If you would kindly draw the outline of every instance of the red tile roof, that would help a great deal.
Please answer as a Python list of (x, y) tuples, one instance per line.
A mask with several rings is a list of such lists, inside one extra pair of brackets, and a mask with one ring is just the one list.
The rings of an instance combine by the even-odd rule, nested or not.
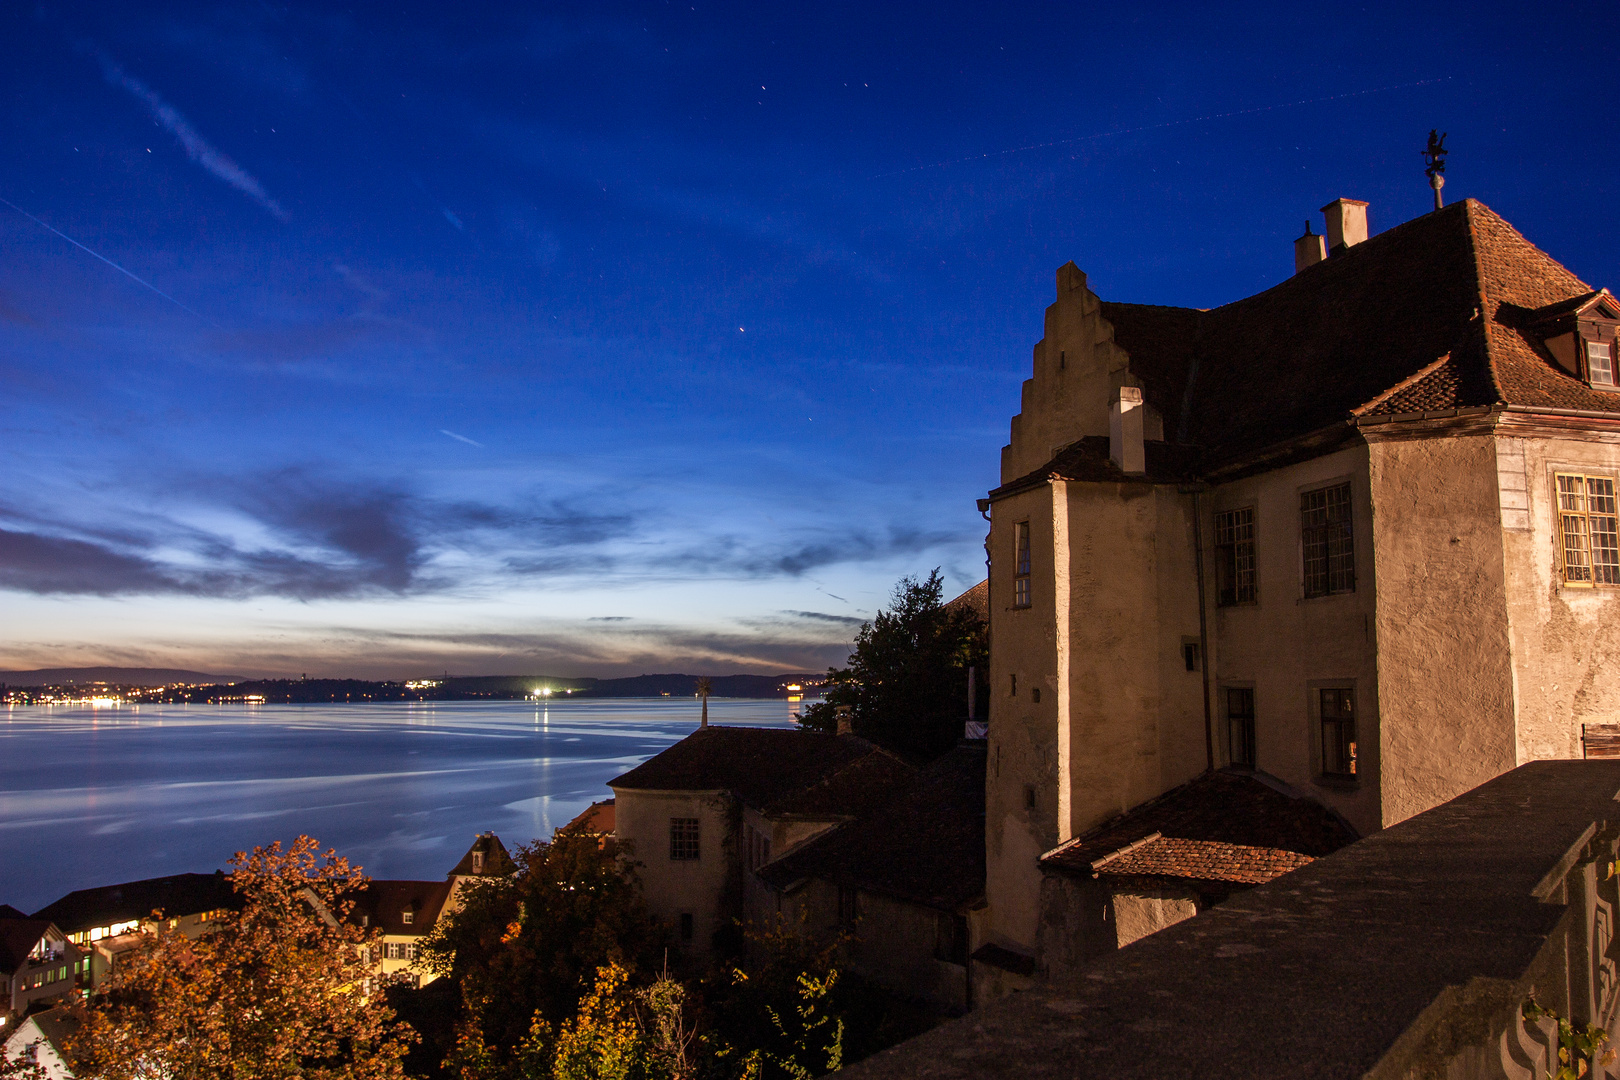
[[(451, 883), (445, 880), (435, 881), (372, 879), (355, 896), (351, 918), (368, 917), (368, 925), (381, 928), (387, 935), (425, 935), (432, 927), (450, 893)], [(403, 916), (406, 911), (412, 912), (411, 922), (406, 923)]]
[(1042, 867), (1069, 873), (1159, 876), (1255, 884), (1255, 874), (1285, 872), (1355, 841), (1357, 835), (1342, 819), (1318, 802), (1265, 775), (1239, 770), (1222, 770), (1199, 777), (1057, 847), (1040, 858)]

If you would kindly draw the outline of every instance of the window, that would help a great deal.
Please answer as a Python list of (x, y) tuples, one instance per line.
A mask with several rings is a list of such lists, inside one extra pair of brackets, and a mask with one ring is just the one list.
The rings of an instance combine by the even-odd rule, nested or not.
[(402, 911), (401, 919), (404, 925), (412, 925), (414, 918), (414, 912), (408, 908)]
[(1586, 345), (1587, 353), (1589, 382), (1596, 386), (1614, 386), (1616, 382), (1610, 343), (1593, 341), (1588, 341)]
[(1037, 796), (1035, 785), (1024, 785), (1024, 804), (1026, 809), (1035, 809)]
[(1010, 696), (1016, 697), (1018, 692), (1017, 685), (1017, 677), (1016, 673), (1010, 674)]
[(1564, 582), (1583, 586), (1620, 584), (1620, 531), (1617, 527), (1617, 510), (1614, 477), (1560, 474), (1556, 476)]
[(855, 925), (859, 919), (860, 915), (859, 893), (855, 888), (844, 886), (838, 886), (838, 917), (840, 925), (847, 928)]
[(670, 859), (676, 861), (694, 861), (700, 859), (700, 824), (698, 818), (670, 818)]
[(679, 920), (680, 927), (679, 931), (681, 940), (685, 941), (689, 941), (693, 940), (695, 934), (694, 919), (692, 912), (680, 913)]
[(1254, 603), (1256, 599), (1256, 571), (1254, 507), (1216, 513), (1215, 526), (1217, 601), (1220, 606)]
[(1015, 525), (1015, 561), (1014, 608), (1026, 608), (1031, 606), (1031, 554), (1029, 522), (1020, 522)]
[(1354, 709), (1354, 690), (1346, 688), (1319, 689), (1319, 717), (1321, 729), (1321, 774), (1330, 777), (1353, 778), (1357, 771), (1357, 748)]
[(404, 944), (404, 959), (414, 962), (417, 958), (418, 954), (418, 945), (415, 941)]
[(1250, 688), (1233, 688), (1226, 688), (1226, 707), (1229, 732), (1229, 760), (1232, 765), (1252, 768), (1256, 765), (1254, 689)]
[(1031, 691), (1031, 697), (1032, 703), (1039, 704), (1041, 700), (1041, 691), (1039, 687), (1033, 687)]
[(1185, 670), (1189, 672), (1198, 672), (1202, 670), (1200, 655), (1200, 645), (1197, 641), (1190, 642), (1184, 641), (1182, 647), (1182, 654)]
[(750, 826), (747, 830), (747, 853), (748, 869), (757, 870), (770, 860), (770, 839), (762, 833)]
[(472, 869), (475, 874), (481, 873), (483, 869), (484, 859), (484, 852), (472, 852)]
[(969, 932), (966, 916), (942, 913), (937, 916), (936, 929), (936, 942), (934, 955), (937, 960), (965, 966), (967, 960)]
[(1355, 591), (1355, 576), (1350, 485), (1345, 483), (1304, 493), (1301, 499), (1301, 512), (1304, 582), (1304, 596), (1310, 598)]
[(384, 950), (384, 958), (390, 960), (397, 960), (402, 958), (402, 947), (400, 943), (395, 942), (385, 943)]

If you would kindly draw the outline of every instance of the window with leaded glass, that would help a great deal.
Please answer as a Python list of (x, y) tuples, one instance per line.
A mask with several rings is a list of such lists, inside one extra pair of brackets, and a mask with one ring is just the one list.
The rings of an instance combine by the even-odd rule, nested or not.
[(1355, 591), (1355, 568), (1350, 485), (1345, 483), (1303, 493), (1301, 497), (1301, 515), (1303, 558), (1304, 596), (1310, 598)]
[(1014, 607), (1025, 608), (1031, 606), (1031, 568), (1032, 564), (1029, 522), (1020, 522), (1015, 525), (1015, 568)]
[(1580, 474), (1557, 474), (1556, 479), (1563, 575), (1566, 584), (1582, 586), (1620, 584), (1620, 535), (1614, 477)]
[(1253, 688), (1228, 687), (1226, 691), (1226, 708), (1229, 732), (1229, 758), (1232, 765), (1252, 768), (1256, 765), (1255, 728), (1255, 700)]
[(1255, 509), (1248, 507), (1217, 513), (1215, 519), (1216, 571), (1218, 604), (1225, 606), (1253, 603), (1256, 598)]
[(1319, 689), (1319, 719), (1321, 731), (1321, 772), (1324, 776), (1346, 778), (1355, 777), (1357, 770), (1357, 751), (1354, 691), (1348, 688)]

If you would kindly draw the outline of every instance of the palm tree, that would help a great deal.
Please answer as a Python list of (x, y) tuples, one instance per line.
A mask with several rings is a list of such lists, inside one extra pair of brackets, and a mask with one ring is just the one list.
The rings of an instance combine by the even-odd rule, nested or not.
[(706, 728), (708, 724), (708, 701), (711, 691), (711, 681), (708, 676), (697, 678), (697, 696), (702, 700), (702, 712), (700, 726)]

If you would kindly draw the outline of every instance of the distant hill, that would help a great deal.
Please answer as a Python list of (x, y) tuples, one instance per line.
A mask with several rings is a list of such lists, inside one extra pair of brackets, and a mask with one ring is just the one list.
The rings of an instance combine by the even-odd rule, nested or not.
[[(598, 697), (690, 696), (695, 694), (697, 676), (682, 674), (656, 674), (623, 678), (595, 680), (584, 695)], [(711, 676), (711, 695), (717, 697), (748, 698), (771, 698), (786, 697), (790, 692), (787, 688), (790, 683), (802, 684), (807, 679), (819, 683), (820, 677), (801, 674), (769, 676), (739, 674), (726, 676)]]
[(0, 671), (0, 684), (21, 687), (56, 685), (103, 683), (130, 686), (163, 686), (176, 683), (215, 684), (231, 682), (236, 677), (217, 675), (178, 669), (108, 667), (84, 667), (78, 668), (42, 669), (23, 671)]

